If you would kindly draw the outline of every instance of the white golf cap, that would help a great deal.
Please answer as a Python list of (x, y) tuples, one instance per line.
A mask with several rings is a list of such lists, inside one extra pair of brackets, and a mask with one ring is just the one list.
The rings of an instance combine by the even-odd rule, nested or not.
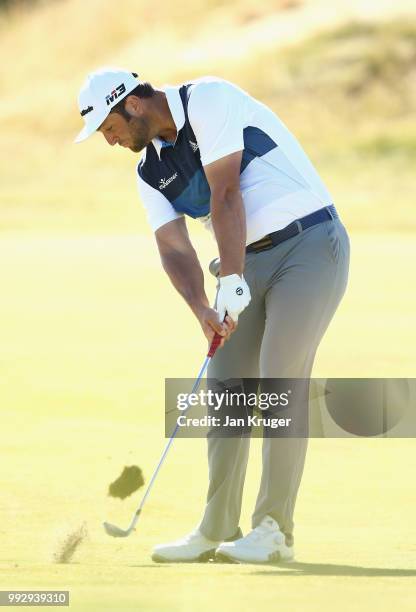
[(79, 111), (85, 122), (85, 126), (79, 133), (73, 142), (77, 143), (86, 139), (97, 130), (106, 118), (114, 106), (131, 92), (140, 82), (137, 77), (139, 75), (119, 68), (105, 67), (89, 74), (81, 88), (78, 98)]

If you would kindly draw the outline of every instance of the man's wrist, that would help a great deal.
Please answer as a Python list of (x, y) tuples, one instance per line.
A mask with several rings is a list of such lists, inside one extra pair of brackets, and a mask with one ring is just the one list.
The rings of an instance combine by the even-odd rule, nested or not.
[(230, 276), (234, 274), (236, 274), (241, 277), (243, 273), (244, 268), (244, 264), (242, 263), (241, 265), (231, 264), (227, 265), (227, 264), (223, 265), (221, 261), (221, 265), (219, 277), (221, 278), (226, 276)]
[(203, 300), (204, 301), (199, 300), (194, 302), (189, 302), (189, 306), (190, 306), (193, 312), (198, 319), (200, 321), (205, 311), (210, 308), (210, 306), (207, 299)]

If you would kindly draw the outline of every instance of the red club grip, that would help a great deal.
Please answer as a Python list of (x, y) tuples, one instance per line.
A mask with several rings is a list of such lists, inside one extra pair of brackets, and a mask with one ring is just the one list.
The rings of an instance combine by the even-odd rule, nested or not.
[(221, 342), (222, 338), (218, 333), (215, 333), (214, 337), (209, 348), (209, 350), (207, 355), (210, 359), (211, 358), (213, 357)]

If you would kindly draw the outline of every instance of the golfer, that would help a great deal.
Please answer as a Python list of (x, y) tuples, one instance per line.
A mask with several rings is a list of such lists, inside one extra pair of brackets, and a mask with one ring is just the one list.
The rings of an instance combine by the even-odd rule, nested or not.
[[(349, 238), (326, 188), (300, 144), (273, 111), (234, 84), (219, 78), (207, 77), (159, 89), (140, 81), (137, 74), (114, 68), (104, 68), (89, 75), (79, 93), (79, 109), (85, 125), (75, 141), (82, 141), (98, 130), (110, 146), (119, 145), (142, 155), (137, 167), (138, 188), (159, 248), (163, 268), (198, 320), (209, 343), (216, 332), (223, 336), (222, 345), (211, 362), (207, 377), (222, 380), (237, 378), (309, 378), (317, 348), (346, 289), (349, 264)], [(180, 540), (156, 546), (152, 557), (156, 561), (186, 561), (207, 560), (215, 553), (218, 559), (244, 563), (293, 560), (294, 507), (304, 465), (308, 437), (279, 438), (263, 437), (263, 468), (257, 500), (252, 517), (252, 529), (244, 538), (239, 527), (243, 487), (249, 450), (249, 436), (232, 437), (208, 436), (209, 485), (206, 506), (199, 526)], [(211, 308), (204, 289), (204, 275), (186, 228), (186, 216), (199, 219), (214, 233), (220, 262), (211, 267), (219, 277), (216, 309)]]

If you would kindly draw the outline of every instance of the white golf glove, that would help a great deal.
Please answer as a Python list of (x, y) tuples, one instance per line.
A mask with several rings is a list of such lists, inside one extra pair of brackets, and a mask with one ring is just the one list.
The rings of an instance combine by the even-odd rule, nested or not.
[(237, 323), (239, 314), (247, 307), (251, 300), (251, 296), (249, 288), (243, 276), (233, 274), (219, 278), (219, 289), (217, 297), (217, 304), (216, 309), (218, 313), (220, 321), (223, 321), (226, 313)]

